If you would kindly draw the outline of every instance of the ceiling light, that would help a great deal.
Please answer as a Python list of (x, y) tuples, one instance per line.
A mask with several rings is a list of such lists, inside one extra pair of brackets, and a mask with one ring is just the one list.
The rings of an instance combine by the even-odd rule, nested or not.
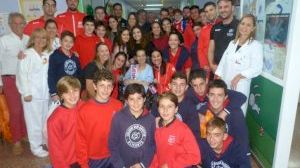
[(159, 8), (145, 8), (144, 10), (153, 11), (157, 11), (161, 9)]
[(147, 7), (162, 7), (164, 5), (162, 4), (146, 4)]

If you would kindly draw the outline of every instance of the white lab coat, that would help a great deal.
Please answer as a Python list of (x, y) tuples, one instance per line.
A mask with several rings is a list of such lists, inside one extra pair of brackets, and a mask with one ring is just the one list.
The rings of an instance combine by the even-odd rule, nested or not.
[[(42, 129), (45, 121), (45, 117), (48, 111), (49, 99), (49, 92), (47, 80), (48, 73), (49, 57), (50, 53), (44, 51), (41, 56), (32, 48), (28, 48), (24, 53), (26, 56), (23, 60), (19, 60), (18, 65), (17, 76), (16, 81), (17, 87), (19, 91), (22, 96), (22, 100), (27, 131), (31, 150), (34, 154), (38, 154), (42, 149), (40, 145), (44, 144)], [(30, 95), (32, 96), (32, 102), (25, 102), (23, 98)]]
[[(215, 73), (217, 75), (222, 78), (230, 89), (231, 82), (236, 75), (240, 74), (246, 78), (240, 80), (237, 85), (236, 91), (242, 92), (247, 97), (247, 101), (249, 96), (250, 90), (251, 79), (257, 76), (262, 72), (263, 64), (263, 48), (261, 43), (255, 40), (247, 40), (241, 47), (237, 52), (236, 49), (238, 45), (238, 40), (237, 42), (231, 41), (224, 53), (221, 60)], [(247, 102), (242, 107), (244, 114), (246, 114)]]

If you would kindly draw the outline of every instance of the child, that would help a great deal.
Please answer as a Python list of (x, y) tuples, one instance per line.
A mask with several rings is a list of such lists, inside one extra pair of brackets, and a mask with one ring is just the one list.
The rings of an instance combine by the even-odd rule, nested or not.
[(111, 154), (111, 161), (114, 167), (119, 168), (125, 167), (138, 168), (144, 168), (149, 167), (153, 157), (155, 149), (154, 135), (155, 127), (155, 119), (148, 111), (144, 110), (144, 103), (146, 99), (144, 87), (142, 85), (134, 83), (127, 86), (125, 90), (124, 97), (128, 105), (119, 112), (114, 116), (112, 122), (110, 135), (109, 140), (109, 146)]
[(114, 82), (113, 74), (109, 70), (103, 69), (95, 72), (93, 81), (94, 83), (94, 88), (96, 91), (95, 97), (91, 99), (79, 110), (77, 122), (76, 148), (76, 152), (77, 158), (81, 168), (96, 167), (110, 167), (110, 156), (111, 154), (108, 147), (108, 138), (110, 130), (111, 122), (113, 115), (122, 108), (122, 103), (116, 99), (110, 97), (113, 89)]
[(185, 24), (187, 23), (183, 22), (182, 11), (179, 9), (175, 9), (174, 12), (174, 20), (173, 25), (176, 30), (181, 33), (183, 33), (185, 29), (186, 25)]
[(83, 19), (83, 25), (84, 31), (83, 33), (76, 36), (76, 39), (74, 45), (74, 51), (77, 52), (77, 53), (79, 57), (81, 69), (84, 69), (88, 64), (94, 60), (96, 54), (95, 49), (98, 42), (99, 44), (100, 40), (94, 33), (95, 27), (95, 21), (93, 16), (85, 16)]
[(51, 163), (54, 168), (67, 168), (77, 165), (75, 151), (75, 140), (74, 142), (76, 131), (76, 125), (77, 121), (76, 116), (78, 111), (82, 104), (82, 102), (79, 102), (81, 85), (78, 79), (70, 76), (65, 76), (58, 81), (57, 86), (57, 90), (59, 98), (61, 99), (62, 105), (56, 108), (49, 118), (47, 122), (48, 140), (48, 144)]
[(73, 34), (74, 33), (72, 33), (68, 31), (64, 31), (61, 35), (61, 47), (53, 52), (50, 57), (49, 61), (48, 80), (49, 89), (50, 95), (53, 101), (59, 100), (59, 97), (57, 96), (56, 87), (57, 81), (62, 77), (67, 75), (69, 76), (73, 76), (78, 78), (81, 76), (81, 72), (80, 65), (78, 57), (76, 57), (74, 53), (71, 52), (71, 49), (73, 46), (75, 38)]
[(228, 167), (239, 168), (251, 168), (250, 162), (248, 156), (244, 155), (238, 142), (232, 137), (227, 134), (226, 124), (225, 121), (220, 118), (216, 117), (211, 119), (207, 124), (207, 135), (206, 139), (201, 140), (200, 144), (201, 148), (202, 164), (202, 168)]
[(29, 139), (31, 152), (38, 157), (45, 157), (49, 154), (40, 146), (44, 144), (42, 131), (48, 109), (49, 94), (48, 89), (47, 79), (48, 65), (49, 57), (51, 50), (50, 40), (45, 29), (39, 28), (33, 31), (28, 43), (28, 49), (23, 52), (27, 56), (23, 59), (19, 60), (17, 73), (16, 84), (19, 91), (22, 96), (22, 103), (24, 111), (24, 115)]
[(178, 100), (176, 96), (172, 93), (165, 92), (158, 97), (158, 109), (161, 117), (158, 121), (158, 127), (155, 132), (155, 138), (157, 150), (151, 165), (151, 167), (155, 168), (168, 167), (187, 167), (199, 164), (200, 160), (200, 153), (198, 145), (195, 138), (190, 130), (187, 125), (177, 119), (175, 115), (178, 110)]

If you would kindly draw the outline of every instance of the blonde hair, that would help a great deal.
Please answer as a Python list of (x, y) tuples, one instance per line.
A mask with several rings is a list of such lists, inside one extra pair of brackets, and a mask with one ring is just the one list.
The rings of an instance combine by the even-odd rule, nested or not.
[(247, 36), (247, 40), (249, 40), (251, 42), (255, 39), (256, 35), (256, 17), (254, 15), (250, 14), (247, 14), (245, 15), (241, 18), (237, 28), (236, 35), (234, 42), (235, 43), (237, 42), (240, 37), (240, 34), (239, 29), (241, 22), (242, 24), (243, 19), (248, 18), (250, 18), (251, 19), (253, 23), (254, 29), (249, 36), (248, 38)]
[(46, 46), (44, 46), (43, 51), (48, 50), (46, 51), (50, 52), (52, 48), (50, 43), (50, 39), (49, 35), (48, 35), (46, 30), (43, 28), (38, 28), (36, 29), (32, 32), (32, 33), (28, 42), (27, 48), (31, 48), (34, 47), (35, 44), (34, 43), (35, 38), (40, 35), (40, 36), (45, 37), (46, 37)]
[(69, 90), (74, 89), (81, 89), (81, 85), (80, 81), (76, 78), (71, 76), (65, 76), (61, 78), (60, 78), (56, 86), (57, 90), (57, 95), (61, 98), (64, 93), (68, 93)]

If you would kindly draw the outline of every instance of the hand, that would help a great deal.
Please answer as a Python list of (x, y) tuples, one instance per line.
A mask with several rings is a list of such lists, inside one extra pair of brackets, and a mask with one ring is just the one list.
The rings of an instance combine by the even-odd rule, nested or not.
[(229, 114), (227, 113), (223, 110), (222, 112), (218, 114), (218, 117), (224, 120), (224, 122), (227, 116)]
[(78, 53), (74, 51), (73, 53), (74, 53), (76, 57), (79, 57), (79, 54)]
[(168, 165), (167, 164), (163, 164), (160, 168), (168, 168)]
[(17, 56), (19, 60), (21, 60), (25, 58), (26, 56), (23, 51), (20, 51)]
[(32, 96), (30, 94), (29, 96), (25, 96), (24, 99), (25, 102), (31, 102), (32, 100)]
[(215, 72), (216, 71), (218, 66), (216, 64), (212, 64), (211, 66), (211, 70), (214, 74)]
[(232, 90), (236, 90), (238, 82), (240, 82), (238, 81), (244, 77), (240, 74), (237, 75), (233, 78), (231, 82), (231, 86), (230, 86)]
[(56, 95), (51, 97), (52, 101), (56, 102), (57, 101), (59, 100), (59, 97)]
[(3, 86), (0, 86), (0, 94), (3, 94)]
[(131, 168), (142, 168), (141, 164), (139, 163), (137, 163), (132, 166), (129, 167)]

